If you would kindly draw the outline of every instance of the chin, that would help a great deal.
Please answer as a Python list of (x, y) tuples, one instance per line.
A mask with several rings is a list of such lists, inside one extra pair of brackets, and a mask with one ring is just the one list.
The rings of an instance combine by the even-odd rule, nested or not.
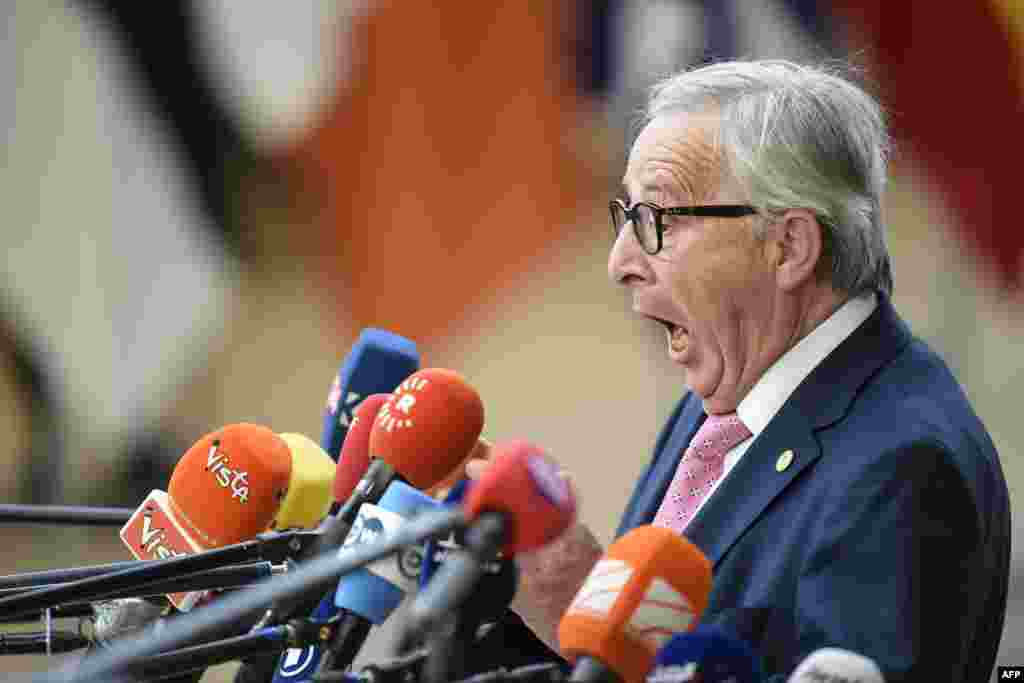
[(703, 401), (704, 409), (707, 414), (726, 414), (735, 412), (738, 404), (737, 400), (720, 400), (716, 398), (705, 398)]
[(693, 379), (693, 374), (691, 371), (688, 375), (688, 383), (690, 387), (702, 400), (706, 414), (718, 414), (735, 412), (738, 403), (734, 390), (724, 387), (720, 383), (702, 383)]

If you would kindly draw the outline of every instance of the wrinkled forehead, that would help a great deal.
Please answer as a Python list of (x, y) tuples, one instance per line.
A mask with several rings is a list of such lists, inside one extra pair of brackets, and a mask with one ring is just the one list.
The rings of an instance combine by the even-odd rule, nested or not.
[(723, 161), (718, 139), (718, 117), (712, 113), (681, 113), (662, 114), (651, 120), (638, 135), (631, 149), (623, 181), (623, 190), (631, 201), (647, 200), (664, 203), (666, 197), (678, 202), (694, 202), (709, 199), (717, 193), (723, 176)]

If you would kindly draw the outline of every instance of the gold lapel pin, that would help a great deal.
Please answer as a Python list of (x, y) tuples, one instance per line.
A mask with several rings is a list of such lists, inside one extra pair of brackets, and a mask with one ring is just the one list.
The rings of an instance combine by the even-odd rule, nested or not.
[(780, 454), (776, 463), (776, 470), (780, 473), (786, 470), (793, 462), (795, 455), (791, 449), (787, 449)]

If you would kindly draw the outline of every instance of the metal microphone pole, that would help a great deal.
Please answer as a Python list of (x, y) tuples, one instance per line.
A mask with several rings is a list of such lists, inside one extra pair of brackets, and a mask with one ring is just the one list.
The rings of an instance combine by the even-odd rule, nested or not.
[(61, 524), (83, 526), (120, 526), (126, 524), (134, 510), (131, 508), (111, 508), (80, 506), (11, 504), (0, 504), (0, 522), (19, 523)]

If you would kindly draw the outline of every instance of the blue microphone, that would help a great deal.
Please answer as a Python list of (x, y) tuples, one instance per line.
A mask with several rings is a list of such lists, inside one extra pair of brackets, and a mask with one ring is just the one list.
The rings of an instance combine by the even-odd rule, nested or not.
[[(335, 596), (336, 607), (358, 614), (375, 625), (380, 625), (399, 605), (406, 593), (416, 588), (423, 558), (423, 547), (413, 547), (392, 557), (372, 564), (348, 574), (340, 581)], [(440, 508), (441, 504), (426, 494), (401, 481), (395, 481), (390, 484), (377, 505), (365, 503), (361, 506), (358, 517), (340, 551), (372, 542), (382, 535), (393, 531), (424, 510)]]
[(377, 328), (365, 328), (341, 366), (329, 392), (320, 442), (321, 446), (336, 462), (352, 419), (354, 410), (365, 397), (377, 393), (390, 393), (403, 381), (420, 368), (420, 358), (415, 342), (399, 335)]
[(692, 631), (675, 635), (658, 651), (653, 669), (647, 676), (647, 683), (760, 683), (764, 677), (760, 661), (749, 645), (717, 625), (699, 625)]
[[(275, 683), (294, 683), (311, 680), (316, 674), (347, 669), (354, 660), (369, 634), (371, 626), (382, 624), (398, 606), (407, 592), (416, 588), (423, 557), (422, 546), (412, 546), (397, 554), (356, 570), (342, 577), (335, 593), (324, 597), (316, 611), (324, 621), (339, 615), (334, 634), (325, 651), (319, 644), (285, 653), (274, 676)], [(390, 484), (377, 504), (364, 503), (341, 549), (342, 553), (352, 548), (372, 542), (379, 537), (394, 530), (424, 510), (438, 508), (442, 504), (400, 480)]]

